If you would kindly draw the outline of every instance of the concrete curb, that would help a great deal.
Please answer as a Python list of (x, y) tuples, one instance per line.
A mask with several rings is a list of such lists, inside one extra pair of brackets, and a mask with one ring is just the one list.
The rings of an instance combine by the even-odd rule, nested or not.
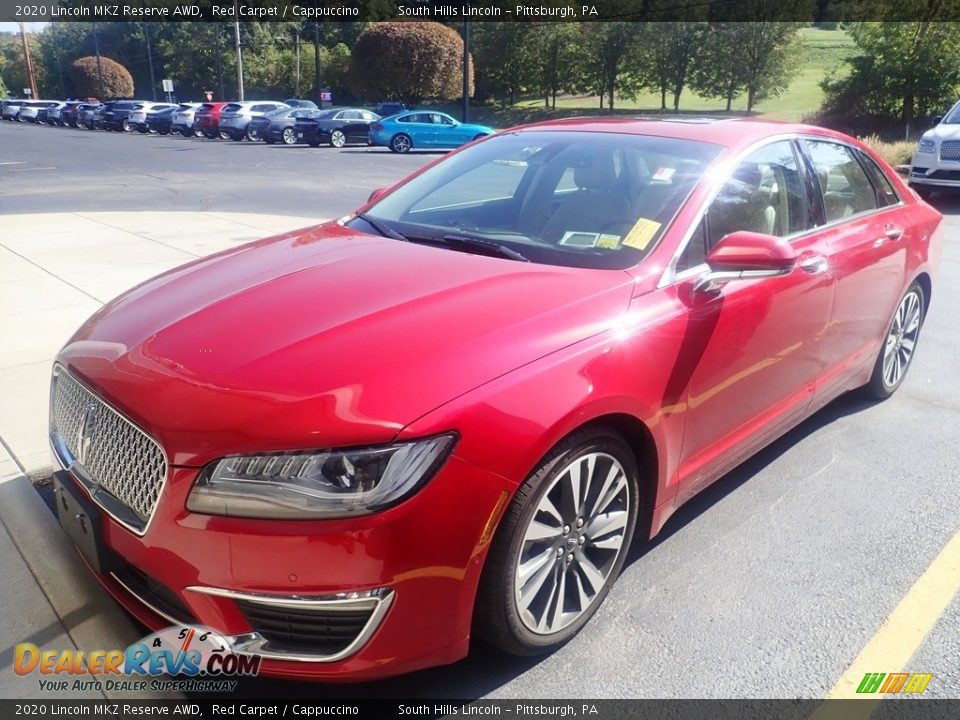
[[(27, 566), (77, 648), (87, 651), (98, 649), (123, 649), (142, 637), (142, 633), (78, 559), (76, 550), (26, 476), (10, 456), (5, 446), (0, 442), (0, 522), (6, 529)], [(104, 691), (104, 695), (111, 700), (138, 699), (182, 699), (178, 693), (136, 693), (120, 691)], [(12, 464), (14, 471), (8, 469)]]

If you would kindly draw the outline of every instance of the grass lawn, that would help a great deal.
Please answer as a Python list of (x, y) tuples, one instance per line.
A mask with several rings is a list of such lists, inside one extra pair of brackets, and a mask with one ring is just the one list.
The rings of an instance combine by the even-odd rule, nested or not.
[[(818, 110), (823, 102), (823, 92), (819, 84), (824, 77), (843, 67), (843, 60), (857, 51), (849, 36), (843, 30), (824, 30), (810, 27), (799, 30), (802, 56), (800, 69), (782, 96), (756, 104), (754, 114), (775, 119), (799, 121)], [(586, 95), (558, 97), (556, 111), (544, 107), (541, 98), (526, 98), (507, 108), (494, 107), (472, 108), (471, 120), (501, 127), (555, 117), (599, 113), (599, 97)], [(687, 89), (680, 97), (680, 113), (725, 113), (725, 99), (699, 97)], [(634, 99), (616, 99), (616, 111), (626, 113), (658, 113), (660, 106), (660, 93), (646, 93)], [(746, 97), (734, 100), (732, 108), (735, 113), (746, 113)], [(451, 104), (447, 110), (460, 117), (459, 105)], [(668, 95), (668, 104), (672, 103), (672, 97)]]

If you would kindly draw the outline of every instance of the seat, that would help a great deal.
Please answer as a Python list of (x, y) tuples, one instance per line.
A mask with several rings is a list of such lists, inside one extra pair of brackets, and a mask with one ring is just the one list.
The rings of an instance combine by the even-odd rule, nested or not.
[(580, 155), (574, 168), (573, 180), (577, 190), (561, 201), (558, 207), (547, 219), (540, 234), (546, 240), (557, 244), (567, 231), (597, 233), (614, 230), (618, 226), (631, 224), (631, 206), (626, 188), (619, 182), (612, 154), (608, 152), (594, 153)]
[(771, 235), (775, 232), (777, 217), (777, 211), (773, 201), (771, 185), (764, 182), (764, 171), (757, 163), (742, 163), (718, 195), (711, 208), (708, 216), (711, 240), (711, 245), (715, 245), (723, 236), (736, 231), (749, 231)]

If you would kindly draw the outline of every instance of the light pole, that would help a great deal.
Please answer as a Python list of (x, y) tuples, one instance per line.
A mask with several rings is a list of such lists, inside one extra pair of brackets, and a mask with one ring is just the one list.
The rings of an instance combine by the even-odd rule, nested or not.
[(470, 46), (470, 21), (464, 20), (463, 42), (464, 50), (463, 54), (462, 81), (463, 102), (462, 115), (462, 121), (465, 123), (469, 122), (469, 68)]
[(95, 48), (98, 82), (98, 99), (102, 101), (104, 100), (104, 91), (102, 70), (97, 28), (97, 23), (93, 21), (93, 33)]
[(145, 34), (150, 78), (152, 98), (156, 102), (156, 87), (153, 61), (152, 54), (151, 35), (148, 21), (143, 23)]
[[(235, 47), (237, 63), (237, 82), (238, 100), (243, 102), (244, 98), (243, 72), (242, 53), (240, 39), (240, 27), (239, 20), (235, 20)], [(235, 17), (239, 17), (238, 6), (237, 0), (234, 0)]]

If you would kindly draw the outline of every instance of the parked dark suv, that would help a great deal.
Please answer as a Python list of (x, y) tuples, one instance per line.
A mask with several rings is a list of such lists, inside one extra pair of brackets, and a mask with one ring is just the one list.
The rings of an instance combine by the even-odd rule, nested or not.
[(133, 125), (129, 122), (129, 115), (142, 104), (135, 101), (116, 101), (110, 103), (108, 108), (103, 111), (100, 120), (100, 128), (108, 130), (119, 130), (125, 132), (129, 132), (134, 129)]

